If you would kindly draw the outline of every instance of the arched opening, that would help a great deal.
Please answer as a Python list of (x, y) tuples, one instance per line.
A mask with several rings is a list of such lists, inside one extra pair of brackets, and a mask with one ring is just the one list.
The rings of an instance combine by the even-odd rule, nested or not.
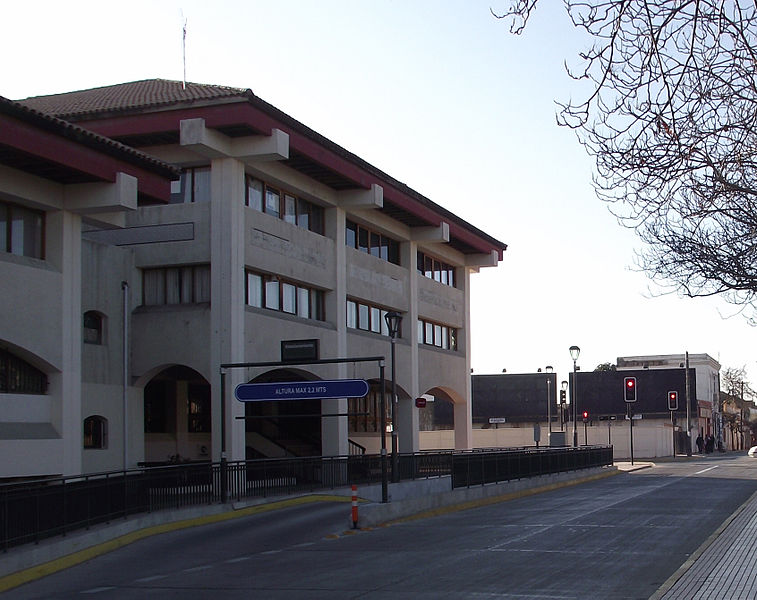
[[(360, 453), (377, 454), (381, 448), (381, 380), (378, 378), (366, 379), (369, 384), (369, 393), (363, 398), (348, 398), (348, 429), (350, 445), (350, 452), (357, 453), (356, 448), (360, 449)], [(385, 442), (389, 448), (391, 433), (393, 429), (391, 400), (392, 396), (392, 383), (388, 379), (385, 383), (385, 411), (386, 435)], [(397, 396), (400, 401), (408, 401), (410, 397), (402, 387), (397, 385)], [(394, 416), (399, 420), (399, 415)]]
[(97, 311), (91, 310), (85, 312), (83, 316), (83, 339), (84, 343), (99, 345), (104, 344), (104, 323), (105, 319), (103, 315)]
[(48, 382), (47, 375), (21, 357), (5, 349), (0, 346), (0, 393), (21, 394), (46, 394), (48, 390)]
[(211, 387), (205, 378), (195, 370), (185, 366), (173, 366), (163, 370), (153, 377), (144, 388), (144, 411), (145, 461), (149, 463), (184, 462), (195, 460), (209, 460), (209, 449), (211, 445)]
[(419, 431), (439, 431), (454, 430), (455, 425), (454, 416), (454, 402), (451, 396), (441, 388), (434, 388), (422, 396), (426, 399), (426, 407), (419, 409)]
[[(321, 400), (288, 400), (284, 401), (245, 402), (246, 444), (246, 459), (294, 456), (320, 456), (322, 452), (321, 413)], [(275, 369), (252, 379), (249, 383), (264, 383), (306, 381), (314, 381), (319, 378), (312, 374), (298, 369)]]
[(83, 427), (83, 445), (84, 449), (106, 449), (108, 446), (108, 421), (105, 417), (98, 415), (91, 415), (84, 420)]

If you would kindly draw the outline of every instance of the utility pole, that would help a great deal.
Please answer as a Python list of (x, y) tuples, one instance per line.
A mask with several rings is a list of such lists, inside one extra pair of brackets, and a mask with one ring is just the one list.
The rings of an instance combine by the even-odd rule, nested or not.
[(690, 398), (689, 366), (689, 355), (687, 351), (685, 354), (685, 395), (686, 399), (687, 431), (686, 430), (687, 438), (687, 456), (692, 456), (691, 439), (691, 421)]

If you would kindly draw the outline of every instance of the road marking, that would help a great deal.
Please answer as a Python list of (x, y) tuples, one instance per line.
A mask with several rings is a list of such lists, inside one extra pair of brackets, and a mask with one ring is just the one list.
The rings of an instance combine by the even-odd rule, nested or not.
[(153, 575), (155, 576), (150, 576), (138, 579), (135, 580), (136, 583), (144, 583), (164, 578), (168, 575)]
[(85, 594), (93, 594), (111, 590), (116, 589), (114, 586), (106, 586), (104, 587), (92, 588), (92, 589), (83, 591), (80, 593)]
[(224, 562), (229, 563), (231, 563), (229, 564), (240, 562), (251, 559), (253, 557), (250, 555), (246, 555), (248, 556), (245, 556), (229, 559)]
[(715, 466), (710, 467), (694, 473), (696, 475), (704, 473), (708, 471), (710, 471), (719, 467), (719, 465), (715, 465)]
[(200, 571), (205, 570), (212, 568), (212, 565), (208, 564), (199, 566), (191, 568), (185, 569), (184, 568), (183, 572), (188, 573)]

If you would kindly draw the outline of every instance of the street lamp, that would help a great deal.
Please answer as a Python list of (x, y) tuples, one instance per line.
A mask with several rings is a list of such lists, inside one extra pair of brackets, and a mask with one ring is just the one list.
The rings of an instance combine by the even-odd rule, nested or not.
[(564, 429), (565, 421), (565, 398), (568, 387), (568, 381), (563, 380), (561, 383), (561, 393), (560, 397), (561, 401), (561, 431), (565, 430)]
[(553, 371), (553, 367), (549, 365), (545, 368), (547, 375), (547, 404), (548, 434), (548, 443), (551, 447), (551, 439), (550, 439), (552, 431), (551, 401), (551, 377), (549, 376)]
[(392, 449), (392, 481), (395, 482), (399, 481), (397, 426), (397, 403), (395, 353), (396, 338), (399, 330), (402, 319), (402, 315), (395, 311), (390, 311), (385, 315), (385, 319), (391, 340), (391, 368), (392, 388), (391, 411), (392, 431), (391, 435)]
[(576, 362), (580, 354), (580, 348), (574, 345), (569, 348), (570, 355), (573, 361), (573, 372), (574, 376), (573, 383), (573, 389), (571, 399), (573, 418), (573, 446), (578, 447), (577, 420), (577, 406), (576, 387), (577, 381), (576, 372), (577, 374)]

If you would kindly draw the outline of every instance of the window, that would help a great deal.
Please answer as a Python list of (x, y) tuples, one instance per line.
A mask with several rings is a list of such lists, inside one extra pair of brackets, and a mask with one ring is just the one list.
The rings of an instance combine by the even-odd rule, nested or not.
[(211, 181), (211, 172), (210, 167), (200, 167), (196, 168), (188, 168), (183, 170), (179, 180), (171, 182), (171, 192), (170, 203), (176, 203), (209, 202), (211, 197), (210, 187)]
[(246, 179), (246, 205), (253, 209), (273, 216), (301, 228), (323, 235), (324, 225), (323, 208), (308, 201), (263, 182), (247, 174)]
[(88, 311), (84, 313), (83, 320), (83, 339), (84, 343), (95, 344), (99, 345), (103, 343), (103, 317), (97, 311)]
[(0, 349), (0, 393), (29, 394), (46, 394), (48, 384), (46, 375), (42, 372), (22, 359), (5, 350)]
[(284, 312), (304, 318), (325, 321), (324, 315), (323, 304), (324, 291), (281, 279), (277, 276), (247, 271), (246, 276), (246, 305)]
[(266, 192), (265, 212), (277, 218), (281, 216), (280, 205), (280, 196), (279, 191), (271, 188), (267, 187)]
[[(385, 336), (389, 335), (388, 327), (385, 320), (388, 310), (377, 306), (354, 300), (347, 299), (347, 327), (353, 329), (357, 329), (374, 332)], [(397, 335), (401, 338), (401, 330)]]
[[(381, 432), (380, 389), (376, 386), (372, 386), (369, 392), (365, 397), (359, 398), (349, 398), (348, 403), (349, 425), (349, 432)], [(387, 426), (392, 425), (391, 416), (391, 404), (388, 400), (385, 402), (386, 422)]]
[(451, 265), (419, 251), (417, 254), (417, 271), (424, 276), (449, 286), (455, 287), (455, 268)]
[(210, 265), (197, 265), (195, 266), (171, 267), (143, 269), (143, 306), (163, 305), (193, 304), (210, 302)]
[(84, 421), (83, 430), (83, 445), (85, 449), (106, 449), (108, 446), (108, 422), (106, 418), (98, 415), (88, 416)]
[(44, 259), (43, 245), (44, 235), (44, 213), (9, 203), (0, 202), (0, 251), (22, 256)]
[(419, 319), (418, 322), (418, 340), (420, 344), (435, 346), (439, 348), (450, 350), (457, 350), (457, 329), (441, 324)]
[(211, 409), (210, 386), (205, 383), (201, 384), (196, 384), (190, 383), (188, 386), (188, 432), (193, 433), (211, 433)]
[(347, 219), (345, 233), (345, 242), (347, 246), (354, 248), (360, 251), (365, 252), (394, 264), (400, 265), (399, 254), (399, 242), (384, 235), (348, 220)]

